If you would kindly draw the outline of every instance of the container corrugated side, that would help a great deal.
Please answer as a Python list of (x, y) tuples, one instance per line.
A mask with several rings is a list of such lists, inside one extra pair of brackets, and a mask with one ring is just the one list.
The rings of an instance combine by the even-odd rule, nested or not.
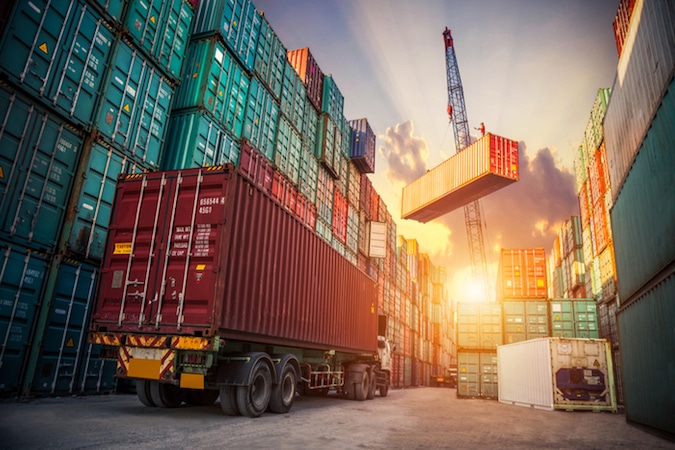
[(281, 116), (278, 123), (276, 141), (275, 139), (274, 160), (276, 167), (296, 185), (298, 184), (299, 175), (301, 160), (302, 145), (300, 136), (285, 117)]
[(675, 123), (675, 81), (671, 81), (669, 88), (645, 138), (610, 212), (613, 235), (618, 289), (620, 302), (626, 302), (651, 278), (675, 259), (675, 241), (672, 237), (675, 226), (675, 218), (673, 174), (675, 170), (675, 149), (672, 142), (672, 136)]
[(287, 57), (289, 62), (296, 71), (300, 77), (307, 89), (307, 97), (317, 112), (321, 112), (322, 108), (322, 103), (324, 75), (310, 51), (308, 47), (298, 49), (287, 51)]
[(675, 62), (675, 54), (672, 37), (675, 32), (675, 5), (669, 1), (637, 0), (626, 41), (619, 63), (610, 101), (607, 108), (604, 125), (608, 167), (614, 199), (618, 196), (625, 179), (649, 129), (654, 115), (668, 86)]
[(504, 187), (518, 180), (518, 142), (488, 133), (480, 139), (434, 168), (403, 188), (401, 216), (405, 219), (412, 219), (425, 223)]
[(256, 49), (255, 66), (255, 72), (271, 92), (276, 100), (280, 99), (285, 67), (289, 64), (287, 58), (287, 50), (265, 17), (261, 16), (261, 26)]
[[(227, 167), (220, 170), (198, 169), (131, 176), (118, 183), (108, 248), (102, 267), (93, 325), (95, 329), (122, 330), (136, 333), (197, 335), (208, 336), (216, 334), (226, 339), (239, 340), (315, 349), (370, 353), (376, 351), (377, 318), (373, 301), (377, 294), (375, 282), (354, 266), (263, 192), (252, 187), (242, 175)], [(166, 274), (147, 278), (147, 254), (159, 252), (151, 261), (151, 274)], [(126, 288), (124, 280), (143, 279), (143, 285)], [(175, 285), (161, 293), (166, 276), (175, 279)], [(141, 295), (158, 300), (149, 304), (133, 301)], [(307, 273), (314, 274), (315, 283), (306, 283)]]
[(496, 399), (498, 396), (498, 374), (497, 353), (494, 351), (483, 352), (468, 350), (458, 350), (457, 355), (458, 369), (457, 398), (481, 398)]
[(500, 256), (497, 285), (497, 299), (518, 298), (546, 298), (548, 289), (547, 285), (545, 248), (515, 249), (502, 248)]
[(552, 375), (550, 360), (550, 341), (546, 339), (537, 339), (497, 347), (497, 355), (499, 371), (498, 377), (499, 381), (499, 402), (547, 410), (554, 410), (553, 390), (551, 385)]
[(344, 116), (344, 97), (331, 74), (325, 74), (323, 84), (322, 103), (321, 112), (329, 115), (334, 123), (339, 123)]
[[(31, 386), (31, 394), (68, 395), (81, 393), (88, 384), (86, 378), (92, 376), (91, 369), (88, 365), (94, 366), (101, 365), (93, 362), (87, 340), (87, 330), (99, 270), (98, 266), (73, 260), (55, 260), (49, 269), (56, 272), (56, 282), (51, 298), (46, 299), (50, 305), (41, 345), (37, 357), (37, 364)], [(101, 386), (100, 392), (112, 392), (115, 386), (114, 378), (116, 366), (113, 361), (107, 361), (106, 369), (100, 380)]]
[(298, 180), (298, 187), (301, 193), (306, 196), (312, 205), (316, 205), (317, 195), (317, 188), (319, 164), (313, 154), (303, 146), (300, 153), (300, 168)]
[(289, 120), (292, 125), (300, 132), (303, 130), (304, 112), (307, 100), (306, 93), (306, 88), (299, 76), (290, 64), (287, 64), (284, 71), (283, 84), (281, 93), (280, 106), (281, 111)]
[(361, 173), (374, 173), (375, 161), (376, 138), (374, 133), (367, 120), (363, 118), (349, 121), (349, 123), (352, 129), (350, 139), (350, 157)]
[(651, 286), (645, 286), (643, 292), (629, 304), (622, 307), (618, 314), (618, 322), (625, 401), (625, 413), (628, 421), (639, 423), (675, 435), (674, 409), (672, 400), (675, 396), (675, 386), (672, 382), (672, 374), (675, 358), (673, 351), (673, 330), (675, 326), (675, 278), (671, 267), (671, 274), (658, 283)]
[(83, 138), (52, 110), (43, 109), (19, 93), (0, 85), (0, 121), (3, 125), (0, 134), (0, 189), (2, 193), (0, 200), (0, 238), (49, 253), (54, 252), (66, 213), (66, 206), (73, 186), (75, 173), (83, 147)]
[(140, 0), (131, 0), (127, 8), (124, 28), (136, 43), (163, 71), (170, 79), (176, 82), (180, 79), (183, 62), (188, 44), (194, 11), (186, 0), (167, 0), (159, 2)]
[(115, 34), (98, 12), (82, 0), (67, 2), (54, 2), (22, 0), (16, 4), (0, 46), (0, 71), (6, 74), (10, 80), (41, 100), (45, 105), (57, 109), (59, 113), (86, 129), (90, 129), (94, 120), (95, 110), (103, 84)]
[(244, 122), (242, 137), (248, 140), (257, 149), (263, 153), (268, 160), (273, 161), (275, 140), (280, 113), (278, 104), (274, 100), (272, 96), (266, 88), (254, 76), (251, 80), (245, 111)]
[(5, 395), (17, 394), (21, 386), (22, 378), (32, 339), (36, 311), (42, 300), (43, 290), (49, 266), (49, 258), (42, 254), (35, 253), (22, 246), (0, 241), (0, 338), (3, 344), (0, 350), (0, 363), (2, 367), (0, 374), (0, 394)]
[(96, 141), (88, 144), (90, 148), (83, 153), (83, 157), (78, 168), (77, 175), (81, 182), (75, 185), (70, 200), (70, 207), (65, 219), (62, 239), (65, 243), (65, 253), (71, 257), (75, 257), (90, 261), (100, 261), (103, 255), (110, 218), (116, 183), (119, 175), (144, 172), (150, 170), (129, 156), (100, 141)]
[(338, 159), (336, 163), (336, 154), (339, 150), (339, 144), (341, 136), (334, 122), (328, 114), (322, 114), (319, 118), (317, 134), (317, 144), (315, 156), (329, 172), (334, 178), (339, 176), (339, 161)]

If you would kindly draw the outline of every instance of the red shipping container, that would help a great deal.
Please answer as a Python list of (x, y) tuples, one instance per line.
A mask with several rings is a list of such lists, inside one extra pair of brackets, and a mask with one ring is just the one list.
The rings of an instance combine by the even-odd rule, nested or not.
[(284, 186), (284, 195), (283, 204), (286, 209), (293, 213), (295, 213), (296, 206), (298, 193), (297, 189), (290, 180), (286, 179)]
[(301, 193), (297, 193), (297, 199), (295, 205), (294, 212), (296, 216), (301, 222), (306, 223), (308, 199)]
[(252, 146), (247, 140), (242, 140), (239, 167), (241, 174), (263, 190), (271, 195), (274, 175), (275, 171), (263, 154)]
[(334, 191), (333, 219), (332, 224), (334, 236), (342, 243), (345, 244), (347, 235), (347, 226), (348, 204), (346, 197), (336, 188)]
[(607, 217), (604, 201), (601, 199), (594, 204), (593, 213), (593, 228), (595, 239), (594, 243), (595, 245), (594, 249), (595, 255), (599, 255), (603, 251), (606, 246), (608, 241)]
[(321, 350), (373, 353), (377, 351), (377, 315), (372, 303), (377, 294), (376, 283), (260, 190), (254, 188), (229, 164), (223, 168), (204, 168), (130, 175), (118, 182), (91, 325), (91, 331), (142, 333), (155, 335), (218, 336), (228, 339)]
[(308, 47), (300, 49), (292, 50), (287, 52), (288, 61), (297, 73), (305, 86), (307, 90), (307, 97), (318, 113), (322, 111), (322, 100), (324, 75), (308, 48)]
[(317, 213), (316, 206), (311, 204), (308, 199), (307, 211), (305, 219), (305, 223), (312, 231), (316, 230)]
[(379, 221), (379, 209), (380, 197), (374, 187), (371, 190), (371, 196), (369, 204), (369, 212), (370, 220), (375, 221)]
[(372, 193), (372, 183), (369, 178), (366, 174), (361, 174), (360, 199), (360, 210), (365, 212), (369, 220), (373, 218), (370, 215), (370, 205)]
[(582, 228), (590, 223), (590, 213), (589, 206), (590, 204), (588, 196), (589, 186), (587, 179), (583, 184), (579, 194), (580, 216), (582, 224)]

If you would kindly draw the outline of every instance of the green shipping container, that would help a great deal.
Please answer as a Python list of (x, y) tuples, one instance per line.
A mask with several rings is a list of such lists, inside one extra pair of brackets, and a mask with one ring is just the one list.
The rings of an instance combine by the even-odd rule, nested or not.
[(319, 164), (313, 154), (307, 148), (303, 146), (300, 153), (300, 167), (298, 183), (298, 187), (301, 193), (307, 197), (312, 204), (316, 206), (317, 194), (317, 188)]
[(302, 145), (300, 137), (296, 130), (292, 127), (287, 119), (283, 116), (281, 116), (278, 123), (274, 154), (274, 163), (279, 170), (290, 179), (293, 184), (297, 185), (298, 183), (301, 159)]
[(592, 299), (583, 299), (568, 298), (564, 299), (551, 299), (550, 304), (551, 336), (556, 337), (579, 338), (599, 338), (599, 331), (597, 313), (597, 303)]
[(279, 107), (267, 89), (254, 76), (251, 81), (245, 113), (244, 125), (242, 135), (245, 138), (270, 161), (274, 161), (274, 148), (279, 117)]
[(484, 352), (465, 350), (461, 350), (457, 352), (458, 366), (458, 375), (457, 394), (458, 398), (473, 398), (498, 399), (498, 384), (497, 355), (496, 351)]
[(322, 113), (327, 113), (335, 123), (340, 123), (340, 131), (342, 127), (341, 123), (344, 117), (344, 98), (331, 74), (324, 75), (322, 99)]
[(227, 131), (208, 114), (202, 110), (192, 110), (173, 114), (170, 120), (162, 164), (163, 170), (170, 170), (221, 165), (227, 163), (232, 163), (238, 167), (240, 154), (240, 145), (237, 139)]
[(627, 420), (661, 430), (675, 436), (675, 373), (675, 334), (675, 300), (675, 273), (671, 267), (670, 274), (648, 288), (635, 300), (621, 308), (618, 314), (618, 321), (626, 416)]
[(255, 66), (255, 72), (271, 92), (276, 100), (280, 100), (285, 68), (289, 65), (287, 57), (287, 50), (265, 17), (262, 15), (260, 32), (256, 49)]
[(497, 346), (503, 344), (502, 316), (502, 304), (490, 302), (485, 303), (461, 302), (457, 304), (457, 346), (461, 349), (496, 349)]

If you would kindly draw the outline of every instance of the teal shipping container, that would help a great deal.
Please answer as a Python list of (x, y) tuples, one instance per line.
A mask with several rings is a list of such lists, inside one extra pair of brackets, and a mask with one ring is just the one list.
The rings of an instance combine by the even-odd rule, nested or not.
[(255, 72), (270, 91), (276, 100), (280, 100), (282, 87), (284, 78), (285, 69), (289, 64), (287, 58), (287, 50), (265, 17), (261, 15), (261, 26), (256, 49), (255, 66)]
[(509, 344), (537, 338), (549, 336), (549, 324), (548, 301), (517, 300), (510, 299), (502, 302), (503, 314), (504, 344)]
[(133, 40), (161, 69), (167, 77), (176, 82), (180, 79), (182, 66), (190, 35), (191, 26), (194, 15), (194, 11), (189, 3), (185, 0), (131, 0), (127, 9), (124, 29), (129, 33)]
[(316, 205), (318, 176), (319, 164), (314, 155), (307, 150), (307, 148), (303, 147), (300, 153), (300, 168), (298, 180), (298, 186), (299, 190), (309, 201), (312, 205)]
[[(87, 383), (86, 377), (94, 376), (91, 369), (101, 364), (90, 361), (98, 355), (91, 353), (87, 339), (87, 331), (98, 274), (98, 266), (71, 260), (55, 260), (50, 269), (56, 271), (56, 283), (52, 293), (45, 292), (49, 306), (48, 316), (38, 355), (31, 355), (38, 360), (31, 386), (31, 394), (68, 395), (82, 393)], [(116, 384), (114, 378), (116, 365), (108, 362), (106, 371), (100, 382), (101, 390), (111, 392)]]
[(333, 177), (339, 177), (339, 167), (336, 167), (336, 161), (335, 154), (339, 151), (341, 140), (341, 135), (334, 122), (328, 114), (322, 114), (319, 119), (316, 142), (316, 151), (315, 156), (325, 167), (329, 171)]
[(327, 113), (335, 123), (340, 123), (344, 116), (344, 98), (331, 74), (324, 75), (322, 99), (322, 113)]
[(673, 383), (673, 372), (675, 365), (675, 340), (673, 332), (675, 324), (675, 273), (671, 265), (670, 272), (654, 282), (651, 286), (645, 286), (641, 295), (628, 304), (621, 307), (618, 314), (618, 322), (621, 356), (622, 377), (625, 402), (625, 412), (627, 420), (661, 430), (675, 437), (675, 383)]
[(474, 302), (459, 302), (457, 305), (457, 345), (458, 349), (481, 349), (493, 350), (499, 345), (503, 345), (502, 312), (502, 304), (491, 302), (482, 303)]
[(42, 299), (42, 294), (49, 265), (49, 258), (42, 254), (35, 253), (24, 247), (0, 241), (0, 338), (3, 342), (0, 352), (0, 395), (4, 396), (17, 394), (21, 385), (21, 379), (28, 355), (33, 332), (36, 310)]
[(496, 351), (482, 352), (466, 350), (459, 350), (457, 353), (458, 367), (457, 398), (473, 398), (498, 399), (498, 384), (497, 355)]
[(319, 113), (311, 105), (309, 98), (308, 98), (305, 104), (305, 115), (303, 121), (302, 136), (303, 146), (315, 156), (317, 153), (317, 134), (319, 123)]
[(592, 299), (557, 298), (550, 300), (549, 306), (551, 329), (551, 337), (584, 338), (596, 338), (600, 338), (597, 312), (597, 303)]
[(254, 77), (252, 77), (245, 113), (244, 126), (242, 137), (246, 139), (270, 161), (274, 161), (274, 148), (279, 117), (279, 106), (274, 100), (272, 96), (266, 88)]
[(281, 94), (280, 105), (281, 113), (285, 115), (298, 131), (302, 131), (304, 119), (305, 109), (307, 101), (306, 88), (296, 71), (290, 64), (286, 64), (284, 72), (283, 83)]
[(0, 238), (51, 254), (55, 250), (66, 211), (66, 205), (72, 189), (75, 171), (80, 157), (83, 138), (65, 122), (61, 117), (36, 105), (29, 99), (12, 90), (0, 85), (0, 192)]
[(158, 168), (173, 95), (174, 88), (158, 69), (138, 51), (123, 40), (118, 40), (107, 79), (103, 89), (102, 98), (96, 126), (103, 137), (119, 149), (131, 155), (140, 162), (152, 168)]
[(675, 185), (672, 178), (675, 171), (675, 144), (673, 144), (673, 130), (675, 126), (675, 80), (671, 80), (670, 84), (652, 123), (618, 194), (610, 213), (613, 234), (619, 299), (622, 304), (630, 301), (640, 291), (642, 286), (675, 260), (675, 240), (672, 235), (675, 228)]
[(89, 142), (89, 149), (85, 149), (76, 177), (81, 182), (75, 185), (71, 196), (69, 214), (66, 218), (63, 231), (66, 248), (66, 254), (81, 259), (92, 261), (100, 261), (104, 250), (117, 178), (121, 174), (142, 173), (150, 170), (130, 156), (111, 146), (101, 141)]
[(193, 40), (190, 44), (185, 64), (185, 75), (182, 83), (177, 90), (173, 110), (202, 108), (207, 111), (226, 129), (233, 133), (236, 138), (241, 138), (246, 105), (251, 80), (242, 67), (216, 36), (198, 40)]
[(227, 163), (231, 163), (238, 167), (240, 156), (240, 145), (237, 139), (227, 131), (208, 114), (202, 110), (195, 110), (173, 114), (170, 120), (162, 166), (163, 170), (170, 170), (221, 165)]
[(121, 25), (124, 16), (125, 8), (127, 0), (94, 0), (90, 2), (94, 5), (93, 6), (100, 10), (103, 15), (110, 21), (116, 24)]
[(300, 136), (285, 117), (281, 116), (279, 120), (275, 144), (274, 157), (274, 162), (276, 166), (294, 185), (298, 184), (301, 159), (302, 145)]
[(114, 38), (113, 30), (103, 21), (99, 12), (81, 0), (69, 2), (60, 1), (20, 0), (15, 6), (7, 24), (0, 46), (0, 70), (15, 84), (53, 108), (76, 124), (88, 130), (92, 125)]
[(251, 0), (200, 0), (193, 24), (192, 33), (194, 37), (201, 37), (219, 32), (226, 44), (248, 71), (254, 71), (257, 43), (261, 25), (261, 16)]

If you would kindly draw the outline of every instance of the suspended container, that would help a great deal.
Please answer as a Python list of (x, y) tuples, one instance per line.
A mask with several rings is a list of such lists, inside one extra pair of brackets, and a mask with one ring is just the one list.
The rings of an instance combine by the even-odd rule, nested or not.
[(274, 161), (274, 149), (278, 123), (279, 119), (279, 107), (267, 89), (254, 76), (251, 81), (248, 97), (245, 110), (244, 124), (242, 137), (246, 139), (270, 161)]
[(348, 121), (351, 128), (350, 141), (350, 150), (349, 155), (352, 161), (361, 173), (374, 173), (375, 163), (375, 158), (376, 138), (374, 133), (367, 120), (364, 118)]
[(116, 42), (116, 49), (104, 88), (96, 126), (102, 137), (110, 143), (133, 157), (138, 161), (154, 169), (158, 169), (174, 90), (168, 79), (139, 52), (122, 39)]
[(9, 19), (0, 46), (0, 72), (5, 74), (10, 81), (71, 121), (87, 130), (91, 129), (104, 80), (114, 40), (114, 32), (101, 17), (100, 13), (83, 1), (61, 2), (21, 0), (17, 2)]
[(617, 406), (610, 346), (606, 340), (549, 337), (500, 346), (497, 350), (499, 393), (499, 402), (547, 410), (585, 410), (617, 412)]
[(59, 236), (66, 212), (66, 206), (73, 186), (75, 172), (83, 148), (83, 140), (79, 132), (73, 129), (59, 116), (52, 111), (33, 104), (32, 100), (9, 88), (0, 84), (0, 182), (1, 196), (0, 201), (0, 238), (17, 244), (48, 253), (53, 253), (58, 243)]
[(194, 11), (191, 5), (186, 0), (167, 0), (161, 1), (131, 0), (127, 8), (124, 30), (129, 33), (135, 43), (152, 59), (168, 78), (175, 82), (180, 80), (182, 67), (189, 40)]
[(254, 70), (256, 51), (261, 24), (261, 16), (251, 0), (199, 0), (192, 30), (193, 39), (216, 33), (220, 34), (228, 47), (249, 73)]
[(287, 57), (290, 64), (295, 70), (306, 87), (306, 96), (317, 112), (322, 112), (323, 89), (324, 79), (324, 75), (310, 51), (308, 47), (298, 49), (287, 51)]
[(0, 241), (0, 337), (2, 344), (0, 351), (0, 395), (5, 396), (18, 394), (21, 388), (22, 379), (33, 336), (36, 311), (43, 300), (43, 289), (51, 259), (45, 255), (33, 252), (25, 247)]
[(518, 170), (518, 142), (489, 133), (403, 188), (402, 197), (402, 218), (416, 220), (423, 223), (430, 221), (511, 184), (519, 179)]
[(230, 163), (238, 166), (240, 154), (240, 142), (203, 110), (194, 110), (173, 113), (169, 123), (162, 164), (163, 170), (169, 170), (198, 167), (215, 166)]
[(83, 154), (77, 173), (78, 182), (73, 189), (65, 222), (63, 232), (66, 247), (64, 252), (71, 257), (87, 261), (100, 261), (103, 256), (117, 178), (122, 174), (132, 174), (145, 172), (151, 170), (128, 155), (101, 141), (95, 141), (89, 143)]

